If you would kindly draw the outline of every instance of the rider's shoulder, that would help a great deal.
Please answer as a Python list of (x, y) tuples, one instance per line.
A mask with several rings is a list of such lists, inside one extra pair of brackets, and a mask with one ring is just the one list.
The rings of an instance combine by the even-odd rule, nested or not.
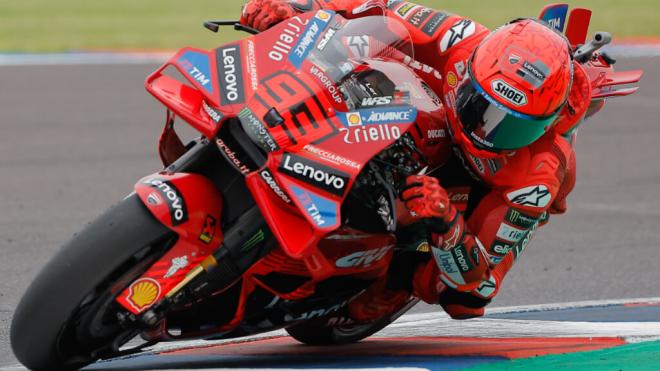
[(557, 195), (573, 149), (569, 142), (555, 131), (553, 129), (531, 145), (518, 151), (502, 160), (502, 171), (491, 179), (491, 183), (501, 190), (505, 199), (516, 206), (521, 206), (533, 209), (547, 207)]

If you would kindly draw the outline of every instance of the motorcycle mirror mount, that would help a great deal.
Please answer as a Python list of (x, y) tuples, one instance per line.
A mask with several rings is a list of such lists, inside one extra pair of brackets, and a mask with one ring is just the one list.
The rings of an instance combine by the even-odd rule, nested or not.
[(598, 50), (612, 41), (612, 37), (610, 33), (606, 32), (597, 32), (592, 40), (585, 44), (579, 47), (574, 53), (574, 59), (580, 63), (584, 63), (588, 61), (594, 54)]
[(203, 24), (204, 27), (213, 32), (218, 33), (220, 26), (233, 26), (235, 30), (239, 31), (243, 31), (254, 35), (259, 33), (260, 31), (251, 27), (240, 24), (240, 22), (235, 20), (218, 20), (214, 21), (205, 21)]

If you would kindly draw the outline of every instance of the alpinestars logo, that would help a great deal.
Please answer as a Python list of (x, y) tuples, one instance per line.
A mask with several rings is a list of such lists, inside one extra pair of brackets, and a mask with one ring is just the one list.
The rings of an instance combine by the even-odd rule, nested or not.
[(443, 36), (440, 42), (440, 48), (441, 52), (445, 52), (450, 48), (456, 45), (462, 41), (475, 33), (476, 29), (475, 23), (468, 19), (463, 19), (452, 26)]
[(514, 191), (507, 194), (507, 198), (513, 203), (523, 206), (543, 208), (549, 204), (552, 198), (549, 189), (544, 185), (534, 185), (536, 186), (531, 186)]

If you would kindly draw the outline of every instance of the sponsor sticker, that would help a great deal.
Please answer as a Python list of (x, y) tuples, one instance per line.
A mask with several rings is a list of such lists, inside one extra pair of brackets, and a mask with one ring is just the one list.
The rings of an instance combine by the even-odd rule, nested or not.
[(427, 138), (430, 139), (438, 139), (445, 138), (446, 136), (446, 131), (443, 129), (430, 129), (428, 130), (427, 131)]
[(216, 226), (217, 223), (215, 218), (210, 215), (206, 215), (202, 229), (199, 236), (199, 240), (207, 244), (210, 244), (215, 236)]
[(177, 62), (186, 72), (190, 77), (210, 93), (213, 93), (213, 85), (211, 80), (209, 56), (204, 53), (192, 51), (187, 51), (181, 55)]
[(303, 150), (307, 152), (314, 155), (319, 158), (330, 162), (337, 165), (341, 165), (353, 168), (360, 171), (361, 165), (354, 161), (337, 154), (315, 146), (308, 144), (303, 147)]
[(304, 28), (309, 22), (309, 20), (302, 20), (299, 16), (295, 16), (290, 18), (282, 32), (276, 40), (268, 54), (270, 59), (276, 61), (282, 61), (287, 56), (288, 56), (295, 43), (299, 38)]
[(431, 100), (435, 105), (440, 106), (442, 103), (438, 95), (431, 89), (429, 85), (424, 82), (421, 82), (422, 87)]
[(406, 19), (407, 15), (413, 11), (414, 10), (420, 8), (420, 6), (416, 4), (412, 3), (405, 2), (396, 10), (396, 14), (398, 14), (400, 18)]
[(332, 80), (326, 74), (323, 70), (314, 65), (310, 66), (310, 73), (318, 79), (321, 84), (331, 96), (333, 100), (337, 103), (341, 104), (343, 101), (342, 95), (341, 93)]
[(384, 125), (356, 126), (338, 129), (343, 135), (343, 141), (348, 144), (354, 144), (395, 140), (400, 138), (402, 134), (401, 129), (396, 125), (382, 124)]
[(242, 66), (240, 45), (237, 44), (216, 49), (217, 69), (220, 82), (220, 96), (222, 105), (244, 103), (245, 99), (243, 80), (243, 70)]
[(253, 91), (257, 90), (259, 84), (258, 79), (257, 68), (256, 53), (254, 41), (248, 38), (247, 43), (248, 48), (247, 61), (247, 66), (248, 74), (250, 78), (250, 86)]
[(512, 249), (512, 245), (506, 242), (498, 240), (495, 240), (492, 245), (490, 249), (491, 252), (500, 255), (505, 255)]
[(449, 71), (446, 77), (446, 80), (449, 86), (453, 88), (455, 88), (458, 84), (458, 78), (454, 72)]
[(333, 28), (329, 28), (318, 43), (317, 48), (319, 50), (324, 50), (325, 48), (328, 43), (336, 33), (336, 30)]
[(455, 62), (454, 67), (458, 76), (459, 80), (463, 78), (465, 74), (466, 70), (466, 66), (465, 61), (460, 61), (456, 63)]
[(231, 150), (222, 139), (218, 138), (216, 142), (217, 147), (221, 150), (221, 153), (234, 167), (236, 169), (243, 174), (247, 174), (252, 171), (249, 167), (242, 163), (238, 158), (235, 151)]
[[(438, 266), (445, 275), (449, 277), (453, 281), (458, 284), (465, 284), (463, 277), (454, 257), (454, 255), (450, 252), (446, 251), (436, 248), (432, 248), (435, 261)], [(452, 283), (442, 280), (446, 283), (452, 285)]]
[(491, 82), (491, 87), (495, 94), (502, 98), (508, 102), (516, 106), (522, 106), (527, 105), (528, 101), (525, 93), (515, 88), (506, 82), (500, 79), (496, 79)]
[(503, 223), (500, 225), (496, 234), (496, 237), (502, 240), (508, 241), (513, 243), (517, 242), (525, 236), (526, 230), (513, 227)]
[(348, 187), (349, 175), (338, 170), (293, 154), (285, 153), (279, 167), (280, 172), (338, 196), (343, 196)]
[(276, 195), (286, 203), (290, 205), (291, 201), (287, 194), (284, 192), (280, 186), (275, 180), (272, 174), (267, 170), (265, 169), (260, 172), (260, 176)]
[(385, 247), (364, 251), (359, 251), (343, 257), (339, 258), (335, 263), (336, 267), (341, 268), (348, 268), (367, 267), (385, 257), (392, 248), (392, 246), (385, 246)]
[(359, 112), (349, 112), (345, 114), (345, 118), (346, 122), (345, 121), (346, 126), (352, 127), (355, 126), (360, 126), (364, 123), (362, 123), (362, 118)]
[(544, 185), (533, 185), (507, 193), (508, 200), (515, 204), (535, 208), (545, 208), (550, 202), (552, 197), (548, 188)]
[(385, 105), (389, 105), (393, 101), (393, 97), (391, 96), (377, 96), (375, 97), (366, 97), (362, 99), (361, 103), (361, 107), (381, 106)]
[(417, 116), (417, 109), (408, 106), (406, 107), (389, 107), (366, 109), (350, 112), (345, 115), (338, 115), (346, 127), (362, 125), (381, 124), (407, 123), (415, 121)]
[[(346, 40), (346, 44), (349, 48), (354, 56), (359, 57), (365, 57), (369, 56), (369, 36), (364, 35), (360, 36), (348, 36)], [(352, 71), (352, 65), (350, 69), (348, 72)]]
[(161, 294), (161, 289), (160, 285), (156, 280), (149, 278), (140, 278), (129, 286), (127, 297), (126, 295), (126, 301), (135, 309), (139, 312), (153, 305)]
[(265, 126), (250, 109), (244, 108), (237, 114), (240, 120), (249, 136), (259, 144), (265, 151), (275, 151), (280, 148), (268, 131)]
[(157, 192), (151, 192), (147, 197), (147, 203), (151, 205), (158, 205), (161, 203), (161, 199)]
[(443, 36), (440, 41), (440, 51), (444, 53), (450, 48), (458, 44), (469, 37), (475, 33), (476, 29), (475, 23), (468, 19), (464, 19), (459, 21), (452, 26), (447, 30)]
[(449, 188), (447, 189), (449, 201), (453, 203), (464, 203), (468, 202), (469, 194), (471, 190), (470, 187), (458, 187), (454, 188)]
[(422, 9), (417, 10), (417, 12), (412, 15), (408, 22), (412, 25), (418, 28), (427, 20), (429, 16), (435, 12), (431, 9), (424, 7), (420, 8)]
[(455, 248), (451, 250), (453, 256), (459, 268), (463, 273), (468, 272), (474, 268), (468, 257), (467, 251), (463, 245), (460, 245)]
[(221, 112), (210, 106), (203, 99), (202, 104), (202, 106), (204, 110), (207, 114), (215, 123), (219, 123), (223, 118), (224, 116)]
[(265, 234), (263, 230), (264, 229), (259, 229), (257, 232), (241, 245), (240, 250), (241, 251), (247, 251), (251, 249), (261, 242), (265, 239)]
[(528, 230), (530, 228), (539, 221), (537, 218), (527, 215), (513, 208), (509, 208), (505, 216), (505, 220), (510, 223)]
[(173, 226), (177, 226), (187, 221), (188, 219), (188, 214), (186, 204), (178, 189), (170, 182), (162, 179), (152, 178), (144, 181), (143, 183), (148, 185), (158, 191), (167, 204), (168, 206), (169, 212), (171, 219), (171, 223)]
[(428, 20), (421, 30), (424, 33), (429, 36), (433, 37), (438, 30), (441, 25), (449, 18), (449, 14), (441, 12), (437, 12)]
[(514, 246), (513, 251), (515, 259), (517, 259), (524, 250), (531, 240), (537, 229), (539, 224), (537, 223), (532, 226), (532, 228), (528, 230), (524, 238), (518, 243)]
[(460, 223), (456, 223), (454, 227), (449, 232), (445, 234), (441, 244), (439, 243), (444, 251), (449, 251), (459, 244), (461, 241), (464, 233)]
[(337, 225), (338, 221), (338, 204), (317, 194), (294, 185), (290, 185), (290, 188), (293, 192), (294, 196), (302, 206), (310, 219), (319, 227), (328, 228)]
[(471, 154), (468, 154), (470, 158), (472, 163), (477, 170), (480, 174), (484, 174), (485, 172), (485, 166), (483, 160)]
[(312, 50), (312, 47), (316, 42), (323, 31), (327, 26), (334, 12), (322, 10), (319, 10), (308, 24), (289, 55), (289, 60), (295, 67), (299, 68)]
[(547, 73), (549, 73), (549, 68), (540, 60), (533, 63), (526, 61), (523, 62), (521, 67), (515, 72), (526, 80), (525, 81), (536, 88), (538, 88), (543, 84), (546, 79)]
[(403, 63), (415, 70), (420, 71), (427, 74), (433, 74), (433, 76), (439, 80), (442, 80), (442, 77), (440, 73), (432, 67), (428, 65), (422, 63), (418, 61), (407, 55), (405, 55)]
[(397, 5), (401, 3), (401, 0), (387, 0), (386, 5), (388, 9), (394, 9)]
[(483, 280), (476, 290), (477, 295), (478, 294), (484, 298), (488, 298), (492, 296), (495, 292), (497, 288), (497, 281), (493, 277), (491, 274), (488, 280)]
[(180, 257), (176, 257), (171, 260), (171, 264), (168, 270), (164, 276), (162, 277), (165, 278), (169, 278), (175, 275), (177, 272), (186, 267), (190, 264), (187, 255), (185, 255)]

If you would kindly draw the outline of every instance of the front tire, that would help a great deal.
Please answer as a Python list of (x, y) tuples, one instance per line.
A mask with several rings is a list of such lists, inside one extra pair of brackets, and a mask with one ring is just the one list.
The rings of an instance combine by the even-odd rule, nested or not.
[[(31, 370), (76, 369), (96, 360), (92, 353), (101, 343), (114, 340), (119, 334), (119, 326), (106, 326), (101, 321), (99, 311), (110, 309), (114, 298), (119, 292), (117, 282), (128, 286), (127, 275), (137, 276), (148, 267), (143, 264), (162, 254), (165, 242), (173, 237), (172, 232), (154, 218), (136, 195), (132, 194), (99, 217), (71, 239), (42, 270), (30, 285), (16, 309), (11, 327), (11, 346), (18, 360)], [(137, 272), (135, 266), (142, 265), (142, 270)]]

